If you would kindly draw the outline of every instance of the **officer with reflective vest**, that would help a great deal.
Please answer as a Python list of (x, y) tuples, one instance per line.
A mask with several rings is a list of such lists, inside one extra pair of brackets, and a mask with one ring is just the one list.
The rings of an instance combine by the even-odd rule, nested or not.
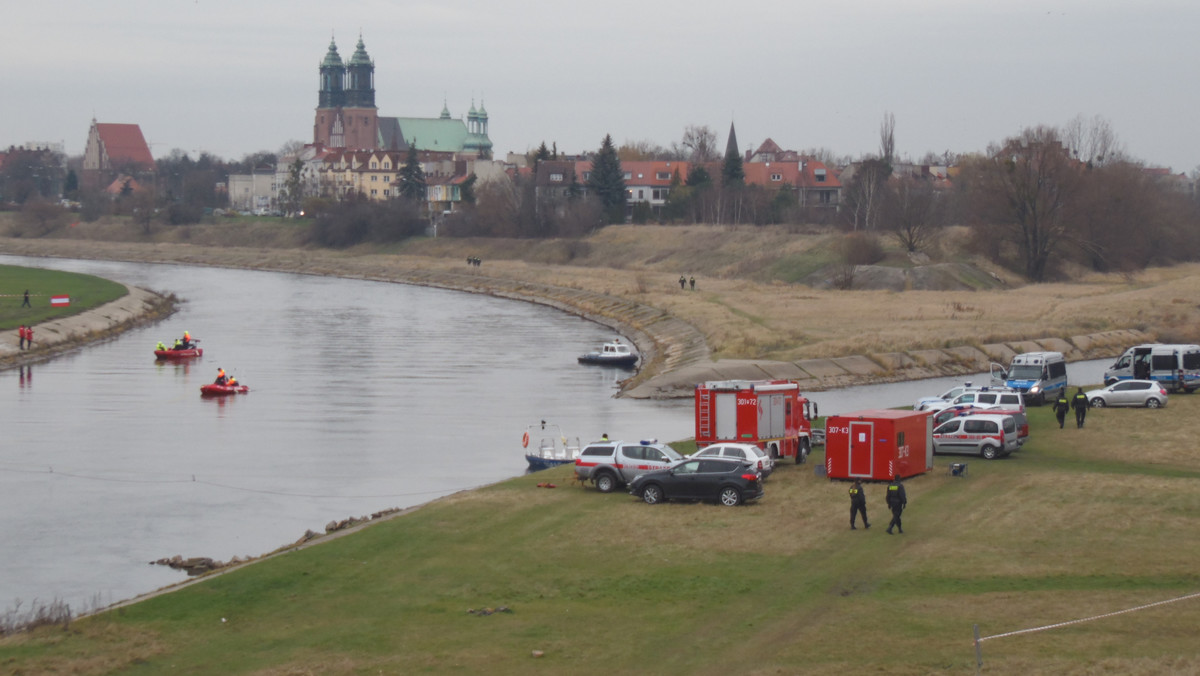
[(886, 502), (893, 515), (887, 531), (888, 534), (892, 534), (894, 527), (901, 535), (903, 532), (901, 518), (902, 511), (905, 509), (907, 502), (906, 493), (899, 474), (896, 474), (893, 481), (887, 487)]
[(1075, 416), (1078, 429), (1083, 427), (1089, 404), (1088, 398), (1080, 386), (1073, 397), (1071, 405), (1075, 412)]
[(853, 485), (849, 490), (849, 495), (851, 504), (850, 519), (850, 523), (851, 529), (856, 529), (855, 523), (857, 514), (861, 512), (863, 524), (867, 530), (870, 526), (867, 515), (865, 495), (861, 480), (856, 479)]
[(1070, 405), (1066, 396), (1064, 388), (1060, 393), (1053, 405), (1053, 410), (1061, 430), (1064, 426), (1065, 418), (1067, 413), (1070, 409)]
[(227, 382), (227, 377), (226, 373), (223, 368), (219, 368), (217, 377), (214, 382), (214, 384), (221, 385), (225, 385)]

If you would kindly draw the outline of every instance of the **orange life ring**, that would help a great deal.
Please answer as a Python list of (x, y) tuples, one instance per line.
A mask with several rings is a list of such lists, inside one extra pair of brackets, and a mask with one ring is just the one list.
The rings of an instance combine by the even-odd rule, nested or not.
[(528, 447), (529, 439), (529, 435), (527, 431), (523, 434), (522, 443), (523, 447)]

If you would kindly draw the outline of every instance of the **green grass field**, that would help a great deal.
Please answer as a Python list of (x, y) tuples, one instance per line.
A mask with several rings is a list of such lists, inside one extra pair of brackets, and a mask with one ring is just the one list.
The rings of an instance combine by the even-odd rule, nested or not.
[[(882, 485), (867, 486), (873, 529), (849, 531), (847, 485), (815, 476), (816, 452), (808, 465), (782, 465), (769, 480), (763, 501), (736, 509), (698, 503), (648, 506), (623, 493), (605, 495), (571, 484), (569, 466), (521, 477), (449, 498), (321, 544), (270, 558), (160, 596), (73, 622), (0, 639), (0, 670), (5, 673), (138, 674), (746, 674), (975, 673), (974, 624), (984, 637), (1112, 613), (1200, 591), (1197, 531), (1200, 521), (1200, 465), (1194, 435), (1200, 395), (1173, 395), (1165, 410), (1093, 410), (1084, 429), (1058, 429), (1048, 408), (1031, 409), (1032, 439), (1015, 457), (990, 462), (971, 458), (966, 478), (948, 476), (947, 465), (965, 458), (937, 457), (935, 471), (909, 481), (904, 535), (887, 535)], [(1151, 674), (1200, 672), (1199, 598), (982, 643), (983, 673)], [(504, 606), (512, 612), (469, 613)]]
[[(128, 294), (127, 289), (121, 284), (90, 275), (34, 268), (0, 265), (0, 330), (12, 330), (23, 324), (29, 325), (76, 314), (109, 302)], [(70, 297), (70, 305), (65, 307), (50, 306), (50, 296), (65, 295)], [(31, 307), (22, 307), (24, 290), (29, 290)]]

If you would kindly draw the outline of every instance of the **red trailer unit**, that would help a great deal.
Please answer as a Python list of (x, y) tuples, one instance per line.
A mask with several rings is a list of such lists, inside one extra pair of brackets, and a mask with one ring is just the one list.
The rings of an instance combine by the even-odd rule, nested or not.
[(695, 388), (695, 435), (697, 448), (720, 442), (753, 443), (775, 458), (795, 458), (796, 463), (804, 463), (811, 449), (811, 419), (815, 413), (815, 405), (801, 394), (798, 382), (787, 380), (729, 380), (700, 383)]
[(933, 468), (932, 416), (926, 411), (880, 409), (866, 410), (829, 417), (826, 422), (825, 463), (826, 475), (831, 479), (854, 479), (890, 481), (898, 474), (903, 478), (929, 472)]

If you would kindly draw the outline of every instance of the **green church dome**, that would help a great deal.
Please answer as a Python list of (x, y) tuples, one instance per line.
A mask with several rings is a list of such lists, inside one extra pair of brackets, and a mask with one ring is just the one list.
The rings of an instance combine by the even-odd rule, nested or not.
[(343, 63), (337, 50), (335, 42), (331, 38), (331, 42), (324, 60), (322, 63), (322, 67), (343, 67)]

